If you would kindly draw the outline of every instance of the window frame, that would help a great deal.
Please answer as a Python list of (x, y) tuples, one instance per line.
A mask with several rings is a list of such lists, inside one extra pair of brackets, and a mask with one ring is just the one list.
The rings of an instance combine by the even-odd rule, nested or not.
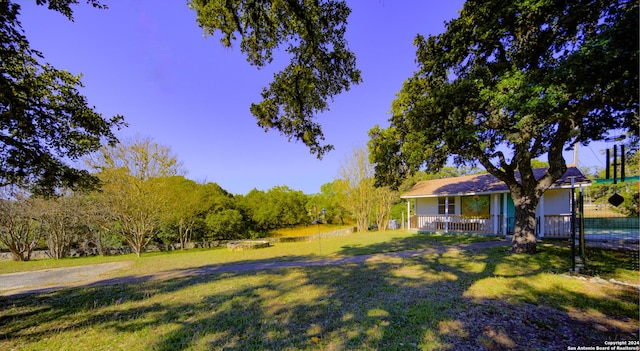
[[(438, 214), (442, 215), (446, 214), (451, 215), (455, 214), (455, 197), (451, 196), (446, 196), (444, 197), (438, 197)], [(447, 200), (448, 202), (448, 212), (445, 211), (445, 210), (447, 206)]]

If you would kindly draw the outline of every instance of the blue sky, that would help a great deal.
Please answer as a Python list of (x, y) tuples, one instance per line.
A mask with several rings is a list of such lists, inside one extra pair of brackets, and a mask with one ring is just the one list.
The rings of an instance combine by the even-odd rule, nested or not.
[[(200, 182), (216, 182), (231, 193), (244, 194), (254, 188), (265, 190), (278, 185), (285, 185), (308, 194), (319, 192), (322, 184), (333, 181), (351, 148), (366, 145), (368, 130), (376, 124), (386, 126), (391, 103), (402, 84), (416, 69), (413, 40), (417, 34), (438, 34), (444, 30), (444, 22), (456, 17), (464, 1), (412, 0), (401, 1), (367, 0), (347, 1), (352, 10), (347, 31), (350, 48), (355, 52), (364, 82), (334, 99), (330, 111), (317, 116), (324, 129), (326, 140), (336, 148), (320, 161), (301, 143), (290, 142), (276, 131), (263, 132), (249, 111), (250, 103), (260, 101), (260, 92), (270, 81), (274, 73), (286, 64), (286, 58), (260, 71), (249, 65), (237, 47), (224, 48), (215, 37), (204, 37), (185, 1), (133, 0), (105, 0), (109, 10), (99, 10), (84, 4), (75, 7), (75, 23), (60, 14), (35, 5), (35, 1), (19, 1), (22, 7), (21, 21), (32, 47), (43, 52), (46, 62), (75, 74), (83, 74), (84, 93), (92, 106), (106, 117), (121, 113), (130, 126), (117, 134), (122, 140), (136, 136), (149, 137), (170, 148), (184, 164), (188, 177)], [(605, 167), (599, 151), (594, 147), (581, 150), (581, 165)]]

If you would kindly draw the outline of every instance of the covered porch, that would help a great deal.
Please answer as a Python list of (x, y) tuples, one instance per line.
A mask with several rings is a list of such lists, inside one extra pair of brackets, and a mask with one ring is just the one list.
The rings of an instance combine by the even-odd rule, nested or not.
[[(506, 217), (502, 214), (498, 215), (493, 215), (487, 218), (472, 218), (459, 215), (411, 215), (407, 224), (409, 229), (424, 232), (432, 233), (436, 232), (449, 233), (464, 233), (490, 235), (509, 235), (513, 233), (514, 223), (514, 217)], [(545, 215), (545, 217), (536, 217), (536, 236), (542, 238), (542, 237), (563, 239), (561, 238), (569, 238), (571, 234), (571, 215)]]
[[(407, 213), (405, 226), (411, 230), (422, 232), (465, 233), (506, 236), (513, 233), (515, 221), (515, 207), (508, 187), (491, 174), (484, 173), (458, 177), (427, 180), (419, 182), (410, 190), (400, 196), (407, 201)], [(590, 181), (575, 167), (569, 167), (561, 179), (557, 180), (540, 198), (535, 212), (536, 222), (536, 237), (541, 238), (569, 238), (572, 230), (572, 221), (571, 210), (573, 206), (572, 191), (579, 187), (590, 185)], [(534, 169), (535, 178), (541, 177), (547, 170), (544, 169)]]

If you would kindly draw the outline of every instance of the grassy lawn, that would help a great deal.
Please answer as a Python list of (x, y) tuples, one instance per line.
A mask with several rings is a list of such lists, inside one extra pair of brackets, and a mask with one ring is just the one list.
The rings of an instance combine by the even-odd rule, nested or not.
[(230, 251), (225, 248), (209, 249), (197, 249), (180, 251), (144, 253), (140, 259), (133, 254), (114, 256), (99, 256), (78, 258), (33, 260), (26, 262), (0, 261), (0, 274), (7, 273), (93, 264), (120, 261), (132, 261), (133, 265), (127, 270), (120, 271), (118, 275), (146, 274), (161, 271), (199, 267), (204, 265), (221, 264), (229, 264), (272, 261), (286, 261), (348, 256), (385, 252), (391, 252), (424, 248), (440, 245), (496, 240), (495, 237), (443, 235), (429, 235), (415, 234), (400, 230), (394, 231), (358, 233), (342, 237), (328, 238), (306, 242), (282, 243), (276, 243), (271, 247), (263, 249), (243, 251)]
[[(360, 265), (271, 269), (262, 271), (213, 274), (117, 285), (74, 288), (51, 292), (0, 298), (0, 349), (7, 350), (357, 350), (497, 350), (505, 349), (566, 350), (567, 346), (604, 345), (604, 340), (638, 340), (638, 289), (619, 285), (589, 282), (564, 275), (569, 264), (568, 248), (552, 244), (541, 244), (537, 255), (513, 255), (504, 247), (473, 251), (449, 250), (443, 253), (377, 260)], [(226, 249), (149, 254), (137, 260), (130, 256), (120, 258), (135, 261), (125, 272), (129, 274), (148, 273), (203, 265), (333, 257), (389, 251), (410, 250), (463, 241), (487, 240), (479, 237), (462, 237), (415, 235), (399, 232), (356, 234), (346, 237), (322, 240), (322, 256), (317, 242), (279, 244), (270, 248), (232, 253)], [(65, 260), (80, 264), (95, 263), (98, 258)]]
[(354, 225), (325, 224), (324, 224), (318, 225), (311, 225), (303, 226), (292, 228), (287, 228), (279, 229), (275, 230), (268, 235), (271, 237), (289, 237), (306, 236), (317, 235), (319, 231), (321, 232), (327, 232), (335, 230), (353, 227)]

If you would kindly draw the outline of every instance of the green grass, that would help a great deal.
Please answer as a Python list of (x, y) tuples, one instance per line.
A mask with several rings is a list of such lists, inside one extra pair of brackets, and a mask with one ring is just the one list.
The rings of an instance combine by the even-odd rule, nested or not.
[(321, 224), (319, 225), (315, 225), (301, 226), (293, 228), (284, 228), (275, 230), (271, 232), (268, 236), (273, 237), (291, 237), (306, 236), (317, 235), (319, 231), (322, 233), (340, 229), (349, 228), (354, 226), (352, 225), (326, 224)]
[(495, 237), (448, 235), (429, 235), (410, 233), (400, 230), (393, 231), (357, 233), (342, 237), (324, 238), (307, 242), (276, 243), (271, 247), (263, 249), (242, 251), (230, 251), (225, 248), (207, 249), (198, 249), (179, 251), (144, 253), (140, 259), (133, 254), (114, 256), (100, 256), (76, 258), (33, 260), (26, 262), (0, 261), (0, 274), (7, 273), (76, 266), (119, 261), (131, 261), (135, 263), (127, 270), (121, 271), (119, 275), (140, 274), (146, 274), (152, 272), (198, 267), (203, 265), (220, 264), (245, 263), (261, 261), (302, 260), (332, 257), (339, 257), (384, 252), (391, 252), (424, 248), (448, 244), (496, 240)]
[(598, 248), (587, 248), (586, 253), (586, 259), (584, 271), (588, 274), (600, 277), (607, 280), (612, 279), (633, 284), (640, 285), (640, 272), (637, 270), (640, 269), (638, 260), (637, 251), (634, 257), (632, 250), (610, 250)]
[[(568, 346), (601, 344), (607, 339), (628, 340), (638, 331), (638, 289), (610, 284), (595, 284), (563, 275), (568, 266), (567, 248), (552, 244), (542, 244), (537, 255), (510, 254), (507, 247), (473, 251), (450, 250), (443, 253), (377, 260), (361, 265), (276, 269), (252, 272), (212, 274), (116, 285), (73, 288), (50, 292), (0, 298), (0, 350), (36, 350), (334, 350), (355, 349), (359, 350), (564, 349)], [(320, 257), (317, 241), (306, 243), (287, 243), (264, 249), (236, 252), (224, 249), (148, 254), (139, 259), (123, 258), (135, 261), (127, 272), (142, 274), (202, 265)], [(322, 258), (387, 251), (424, 248), (437, 245), (478, 240), (483, 238), (415, 235), (402, 232), (374, 233), (322, 240)], [(96, 262), (86, 259), (74, 259), (69, 262)]]

